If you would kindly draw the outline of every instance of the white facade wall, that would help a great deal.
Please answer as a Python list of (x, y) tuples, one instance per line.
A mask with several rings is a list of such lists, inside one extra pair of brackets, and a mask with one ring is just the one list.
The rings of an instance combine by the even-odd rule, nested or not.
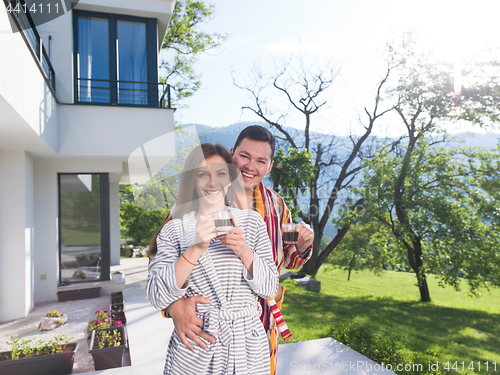
[[(127, 180), (126, 160), (133, 151), (148, 141), (174, 131), (173, 110), (148, 108), (109, 106), (74, 105), (73, 38), (73, 16), (71, 12), (37, 27), (45, 49), (49, 53), (49, 35), (51, 60), (56, 76), (56, 97), (51, 91), (39, 67), (20, 33), (12, 33), (8, 14), (0, 6), (0, 50), (9, 52), (0, 55), (0, 322), (16, 319), (27, 315), (35, 303), (56, 300), (59, 276), (58, 201), (58, 173), (108, 173), (110, 185), (110, 231), (111, 265), (120, 264), (119, 181)], [(159, 49), (175, 4), (175, 0), (112, 0), (104, 2), (96, 0), (81, 0), (76, 9), (158, 18)]]
[(60, 130), (60, 155), (67, 155), (121, 157), (121, 160), (126, 161), (133, 151), (137, 148), (151, 140), (168, 133), (173, 132), (174, 128), (173, 110), (150, 108), (119, 107), (83, 105), (62, 105), (60, 111), (62, 126)]
[(3, 148), (27, 150), (35, 155), (43, 154), (48, 155), (55, 155), (58, 150), (58, 112), (57, 103), (41, 73), (37, 64), (19, 32), (13, 33), (9, 22), (8, 15), (4, 7), (0, 7), (0, 50), (3, 51), (0, 60), (0, 112), (3, 116), (0, 120), (0, 147)]
[(0, 298), (0, 321), (7, 321), (19, 318), (27, 315), (34, 305), (33, 294), (33, 256), (34, 252), (33, 243), (34, 224), (33, 177), (33, 158), (27, 153), (21, 150), (0, 150)]
[[(44, 301), (57, 300), (57, 287), (59, 280), (59, 254), (58, 221), (58, 173), (109, 173), (110, 187), (110, 241), (111, 265), (119, 264), (120, 257), (119, 206), (119, 188), (118, 181), (122, 174), (122, 163), (102, 160), (90, 161), (62, 161), (36, 160), (34, 164), (35, 207), (34, 214), (36, 231), (35, 236), (35, 259), (34, 276), (35, 303)], [(43, 280), (45, 274), (46, 280)]]

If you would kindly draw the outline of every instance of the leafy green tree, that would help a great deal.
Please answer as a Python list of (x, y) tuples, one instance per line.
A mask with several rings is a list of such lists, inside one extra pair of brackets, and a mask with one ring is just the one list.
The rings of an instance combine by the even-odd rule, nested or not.
[[(376, 195), (367, 200), (366, 208), (377, 222), (383, 224), (388, 230), (379, 232), (379, 237), (373, 242), (378, 244), (379, 250), (383, 245), (391, 244), (392, 255), (391, 260), (396, 268), (404, 269), (409, 266), (415, 273), (422, 301), (431, 301), (425, 275), (432, 272), (440, 278), (442, 284), (449, 284), (459, 290), (461, 280), (467, 281), (471, 294), (477, 294), (479, 287), (500, 286), (500, 259), (498, 250), (500, 243), (497, 218), (499, 206), (485, 188), (492, 188), (500, 178), (498, 152), (489, 152), (476, 149), (448, 149), (431, 145), (423, 139), (414, 146), (409, 158), (407, 149), (402, 155), (386, 150), (380, 150), (366, 169), (362, 187), (377, 191)], [(403, 187), (399, 190), (401, 174), (404, 173)]]
[(373, 160), (368, 162), (371, 168), (363, 180), (364, 191), (376, 189), (380, 194), (367, 203), (377, 219), (388, 227), (399, 249), (400, 262), (409, 266), (416, 275), (421, 301), (431, 301), (426, 276), (430, 270), (441, 275), (442, 281), (458, 288), (459, 278), (463, 273), (473, 294), (480, 285), (488, 285), (479, 275), (491, 275), (490, 269), (480, 261), (476, 266), (468, 265), (467, 260), (475, 259), (469, 251), (480, 253), (488, 241), (497, 241), (494, 236), (480, 244), (470, 240), (475, 235), (489, 233), (488, 226), (484, 220), (477, 220), (472, 202), (482, 203), (486, 211), (491, 202), (480, 188), (480, 180), (492, 170), (481, 161), (481, 170), (475, 167), (485, 156), (478, 151), (455, 150), (450, 154), (435, 147), (441, 141), (439, 135), (446, 134), (445, 128), (451, 126), (459, 118), (481, 125), (495, 121), (497, 101), (492, 93), (498, 92), (497, 76), (499, 65), (493, 61), (484, 63), (486, 75), (480, 77), (469, 73), (475, 71), (469, 67), (464, 70), (464, 85), (460, 91), (454, 92), (453, 66), (434, 60), (408, 33), (399, 44), (388, 44), (389, 60), (395, 68), (392, 75), (395, 81), (388, 84), (390, 88), (384, 95), (395, 103), (393, 108), (406, 131), (405, 138), (389, 149), (381, 149)]
[(329, 258), (328, 263), (348, 271), (348, 280), (349, 282), (352, 271), (368, 269), (377, 274), (381, 272), (385, 263), (389, 261), (389, 252), (387, 248), (378, 246), (377, 238), (381, 231), (385, 230), (380, 223), (373, 221), (365, 224), (361, 222), (352, 225), (341, 243), (335, 249), (332, 253), (332, 257)]
[(200, 77), (194, 70), (193, 66), (197, 59), (200, 55), (218, 47), (225, 41), (226, 36), (218, 33), (206, 33), (201, 30), (203, 24), (212, 18), (214, 11), (214, 6), (199, 0), (177, 0), (175, 6), (163, 43), (162, 48), (167, 51), (166, 57), (162, 62), (160, 66), (166, 70), (166, 75), (161, 79), (165, 82), (169, 83), (174, 88), (177, 100), (188, 97), (198, 90), (201, 84)]
[[(270, 173), (270, 177), (273, 182), (273, 189), (277, 192), (281, 194), (287, 204), (291, 209), (292, 215), (295, 220), (299, 215), (298, 209), (299, 205), (297, 199), (299, 193), (304, 194), (308, 188), (308, 183), (314, 176), (314, 167), (312, 163), (312, 154), (306, 150), (302, 151), (294, 148), (289, 148), (285, 151), (282, 147), (275, 152), (274, 162), (274, 166)], [(282, 189), (279, 187), (285, 187)]]
[[(155, 195), (148, 194), (147, 200), (142, 196), (136, 194), (135, 200), (131, 185), (120, 185), (120, 228), (123, 234), (127, 237), (132, 238), (134, 242), (138, 245), (144, 246), (148, 245), (153, 236), (164, 220), (168, 213), (167, 209), (160, 210), (158, 209), (145, 209), (149, 205), (154, 208), (157, 208), (157, 204), (151, 198)], [(161, 190), (161, 185), (157, 188)]]

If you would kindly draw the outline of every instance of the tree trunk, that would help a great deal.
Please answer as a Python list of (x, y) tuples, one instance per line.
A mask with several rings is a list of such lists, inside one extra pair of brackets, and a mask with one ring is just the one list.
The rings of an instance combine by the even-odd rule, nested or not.
[(303, 272), (309, 275), (314, 277), (317, 272), (319, 267), (315, 267), (318, 259), (318, 252), (320, 244), (321, 238), (319, 234), (317, 233), (317, 229), (313, 228), (314, 232), (313, 253), (311, 257), (302, 267), (301, 272)]
[(351, 272), (354, 266), (355, 259), (355, 255), (353, 253), (353, 257), (351, 259), (349, 263), (348, 276), (347, 282), (348, 281), (350, 281), (350, 278)]
[(420, 295), (420, 301), (423, 302), (431, 302), (431, 300), (428, 286), (425, 273), (421, 272), (417, 273), (416, 272), (417, 281), (419, 289)]

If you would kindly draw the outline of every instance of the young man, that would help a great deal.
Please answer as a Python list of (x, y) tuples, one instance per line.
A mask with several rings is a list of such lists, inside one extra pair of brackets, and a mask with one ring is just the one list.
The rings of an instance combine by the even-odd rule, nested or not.
[[(300, 223), (299, 237), (296, 245), (284, 245), (281, 232), (282, 223), (291, 222), (290, 212), (281, 196), (272, 190), (265, 187), (262, 182), (265, 176), (272, 170), (275, 147), (275, 138), (267, 129), (261, 126), (254, 125), (246, 128), (241, 132), (234, 146), (230, 151), (233, 162), (241, 169), (246, 196), (238, 199), (237, 205), (241, 208), (253, 209), (259, 213), (266, 223), (268, 232), (273, 248), (274, 261), (279, 274), (282, 268), (291, 269), (298, 268), (308, 260), (312, 253), (311, 248), (314, 238), (313, 230), (305, 223)], [(206, 345), (200, 337), (213, 343), (215, 339), (203, 330), (203, 320), (195, 315), (196, 303), (208, 303), (207, 299), (200, 296), (180, 300), (171, 304), (166, 313), (171, 317), (182, 341), (188, 348), (194, 348), (187, 338), (205, 349)], [(271, 358), (271, 375), (276, 373), (277, 351), (280, 333), (285, 341), (289, 339), (291, 335), (281, 315), (280, 308), (283, 297), (283, 289), (280, 287), (274, 299), (261, 300), (262, 312), (261, 319), (268, 336)]]

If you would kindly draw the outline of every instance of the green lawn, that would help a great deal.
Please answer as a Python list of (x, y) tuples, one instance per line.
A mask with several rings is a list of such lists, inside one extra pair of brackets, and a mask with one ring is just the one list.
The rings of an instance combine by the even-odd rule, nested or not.
[(286, 280), (280, 283), (287, 288), (282, 311), (295, 341), (331, 337), (334, 326), (343, 323), (357, 322), (366, 324), (373, 332), (397, 335), (409, 352), (422, 353), (429, 349), (437, 352), (441, 368), (447, 361), (460, 362), (465, 361), (467, 368), (471, 361), (482, 363), (481, 373), (486, 373), (483, 366), (488, 360), (490, 368), (495, 360), (500, 373), (500, 289), (496, 288), (490, 292), (484, 291), (480, 297), (469, 297), (466, 290), (457, 293), (452, 287), (441, 288), (433, 276), (428, 279), (432, 303), (420, 303), (414, 275), (409, 273), (386, 271), (380, 277), (368, 272), (353, 273), (347, 282), (347, 272), (334, 269), (329, 265), (320, 269), (315, 277), (322, 282), (320, 293), (309, 292), (295, 285), (294, 280)]
[(64, 245), (69, 246), (96, 246), (100, 245), (100, 233), (99, 228), (90, 230), (86, 228), (82, 230), (63, 228), (63, 237)]

